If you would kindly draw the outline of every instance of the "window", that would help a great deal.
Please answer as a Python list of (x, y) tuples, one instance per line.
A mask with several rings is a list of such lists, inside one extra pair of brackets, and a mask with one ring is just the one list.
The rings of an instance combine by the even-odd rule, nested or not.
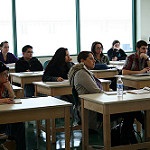
[(121, 44), (121, 47), (127, 52), (132, 51), (132, 4), (132, 0), (90, 0), (80, 0), (80, 10), (81, 38), (81, 50), (90, 50), (91, 46), (94, 41), (98, 41), (103, 43), (104, 49), (104, 53), (105, 53), (111, 48), (113, 40), (119, 40)]
[(28, 44), (33, 46), (35, 56), (42, 56), (53, 55), (56, 50), (60, 47), (65, 47), (69, 49), (70, 54), (76, 54), (76, 24), (75, 5), (75, 1), (69, 0), (20, 0), (16, 0), (16, 11), (17, 29), (17, 33), (18, 55), (21, 56), (22, 54), (21, 50), (23, 46)]
[(11, 2), (10, 0), (1, 0), (0, 3), (1, 7), (0, 8), (0, 43), (4, 41), (8, 41), (9, 43), (9, 51), (13, 53), (13, 46), (12, 42), (13, 44), (12, 37), (12, 17), (11, 19), (12, 15)]

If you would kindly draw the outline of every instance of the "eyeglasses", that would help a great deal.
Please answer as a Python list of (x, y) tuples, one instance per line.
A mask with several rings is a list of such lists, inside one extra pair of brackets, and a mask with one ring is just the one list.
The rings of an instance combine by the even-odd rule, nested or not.
[(28, 51), (25, 53), (33, 53), (33, 51)]

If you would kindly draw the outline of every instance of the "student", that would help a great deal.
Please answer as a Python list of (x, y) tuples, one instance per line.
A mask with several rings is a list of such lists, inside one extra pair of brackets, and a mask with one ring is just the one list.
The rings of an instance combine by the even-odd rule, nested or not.
[(9, 43), (6, 41), (5, 41), (1, 43), (1, 48), (0, 57), (0, 61), (1, 61), (6, 64), (13, 63), (15, 63), (18, 59), (16, 56), (9, 52)]
[(150, 64), (149, 57), (147, 54), (148, 45), (145, 41), (141, 40), (137, 42), (136, 45), (136, 53), (132, 54), (129, 56), (127, 58), (122, 70), (122, 74), (125, 75), (137, 74), (149, 72), (150, 68)]
[[(6, 146), (11, 144), (9, 143), (14, 140), (15, 140), (16, 144), (16, 150), (26, 150), (25, 135), (25, 127), (24, 123), (20, 122), (16, 123), (14, 123), (2, 125), (0, 125), (0, 132), (1, 134), (4, 130), (8, 136), (8, 138), (5, 143), (1, 145), (4, 149), (4, 147), (7, 148)], [(12, 88), (10, 83), (8, 79), (8, 72), (9, 68), (5, 66), (6, 65), (2, 62), (0, 62), (0, 104), (13, 104), (15, 96)], [(1, 130), (3, 127), (3, 131)]]
[[(88, 51), (83, 51), (81, 52), (80, 52), (77, 58), (79, 64), (74, 65), (70, 70), (68, 75), (71, 85), (74, 85), (76, 90), (78, 94), (82, 94), (97, 93), (101, 93), (103, 91), (101, 83), (97, 78), (95, 78), (93, 74), (90, 70), (94, 68), (95, 64), (95, 60), (92, 52)], [(97, 128), (101, 122), (98, 122), (97, 118), (99, 118), (97, 114), (97, 113), (90, 111), (89, 120), (89, 128), (93, 130), (97, 130)]]
[(45, 82), (52, 81), (56, 81), (60, 82), (66, 79), (68, 79), (68, 73), (70, 69), (74, 64), (72, 61), (71, 57), (70, 56), (67, 48), (60, 47), (55, 53), (54, 55), (48, 64), (44, 72), (42, 79)]
[(107, 53), (110, 61), (114, 61), (125, 60), (127, 56), (123, 49), (120, 48), (120, 42), (118, 40), (114, 40), (112, 44), (112, 48), (109, 49)]
[[(95, 62), (92, 52), (87, 51), (84, 51), (80, 52), (77, 59), (78, 59), (79, 64), (74, 65), (70, 70), (68, 76), (69, 76), (69, 80), (72, 86), (73, 85), (74, 85), (76, 90), (79, 95), (81, 94), (100, 93), (103, 91), (102, 88), (102, 86), (100, 82), (97, 78), (96, 79), (91, 71), (90, 73), (90, 69), (94, 68)], [(119, 114), (111, 115), (111, 121), (113, 121), (119, 118), (123, 118), (124, 120), (122, 130), (122, 144), (129, 144), (129, 142), (134, 143), (138, 142), (137, 141), (134, 135), (133, 130), (133, 126), (134, 120), (135, 118), (142, 123), (144, 123), (144, 119), (142, 114), (140, 113), (142, 112), (133, 112), (131, 113), (123, 113)], [(102, 117), (98, 116), (98, 120), (97, 121), (97, 116), (92, 113), (92, 114), (89, 115), (89, 128), (94, 129), (94, 128), (97, 129), (96, 127), (97, 123), (95, 123), (99, 120), (102, 121)]]
[(101, 43), (97, 41), (96, 41), (92, 43), (91, 50), (93, 52), (95, 60), (96, 60), (96, 63), (104, 64), (109, 65), (109, 61), (108, 57), (103, 54), (103, 47), (102, 43)]
[[(23, 47), (22, 50), (23, 57), (20, 58), (15, 64), (15, 71), (18, 72), (23, 72), (38, 71), (43, 71), (43, 67), (41, 63), (37, 58), (32, 56), (33, 54), (33, 47), (29, 45), (27, 45)], [(34, 85), (32, 84), (26, 84), (24, 88), (24, 91), (25, 97), (30, 97), (34, 96)]]

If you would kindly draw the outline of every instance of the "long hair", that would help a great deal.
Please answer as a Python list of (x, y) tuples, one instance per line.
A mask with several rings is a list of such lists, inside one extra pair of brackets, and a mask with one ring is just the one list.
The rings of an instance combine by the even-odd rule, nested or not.
[(61, 47), (58, 49), (57, 50), (52, 58), (48, 64), (46, 68), (46, 71), (49, 67), (53, 66), (57, 66), (55, 67), (59, 66), (63, 66), (66, 62), (65, 61), (66, 51), (69, 49), (62, 47)]
[[(102, 43), (101, 43), (97, 41), (96, 41), (92, 43), (91, 50), (93, 52), (94, 56), (96, 56), (96, 52), (95, 49), (97, 44), (100, 44), (102, 48), (102, 51), (103, 51), (103, 47)], [(102, 52), (101, 52), (100, 56), (103, 56), (103, 52)]]

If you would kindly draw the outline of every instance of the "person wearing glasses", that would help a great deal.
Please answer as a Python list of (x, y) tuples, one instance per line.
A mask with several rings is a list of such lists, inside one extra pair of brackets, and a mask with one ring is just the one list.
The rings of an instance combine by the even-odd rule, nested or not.
[[(15, 64), (15, 72), (23, 72), (38, 71), (43, 71), (43, 67), (40, 61), (35, 57), (33, 57), (33, 47), (29, 45), (27, 45), (23, 47), (22, 50), (22, 55), (23, 55)], [(34, 96), (34, 85), (32, 84), (26, 84), (24, 88), (24, 90), (25, 94), (24, 92), (25, 97), (30, 97)]]
[(102, 43), (101, 43), (97, 41), (96, 41), (92, 43), (91, 50), (93, 52), (95, 60), (96, 60), (96, 63), (104, 64), (109, 65), (109, 61), (108, 57), (103, 54), (103, 47)]
[(112, 44), (112, 48), (109, 49), (107, 53), (108, 56), (110, 61), (114, 61), (125, 60), (127, 56), (123, 49), (120, 48), (120, 41), (116, 40), (114, 40)]
[(15, 55), (9, 52), (9, 43), (7, 41), (3, 41), (1, 44), (0, 60), (1, 61), (6, 64), (15, 63), (18, 59)]
[[(19, 150), (26, 150), (25, 133), (25, 127), (24, 123), (20, 122), (15, 123), (7, 124), (0, 125), (0, 139), (3, 139), (5, 136), (6, 142), (0, 145), (3, 149), (11, 149), (13, 150), (13, 147), (17, 147), (14, 149)], [(11, 85), (8, 78), (9, 76), (8, 72), (9, 70), (9, 69), (4, 63), (0, 61), (0, 105), (3, 104), (13, 104), (15, 96)], [(10, 147), (7, 147), (8, 146)]]
[(127, 75), (136, 74), (145, 73), (150, 71), (150, 63), (149, 56), (147, 54), (148, 46), (147, 42), (143, 41), (145, 40), (141, 40), (137, 42), (136, 45), (136, 53), (132, 54), (129, 56), (127, 58), (123, 67), (122, 72), (123, 75)]

